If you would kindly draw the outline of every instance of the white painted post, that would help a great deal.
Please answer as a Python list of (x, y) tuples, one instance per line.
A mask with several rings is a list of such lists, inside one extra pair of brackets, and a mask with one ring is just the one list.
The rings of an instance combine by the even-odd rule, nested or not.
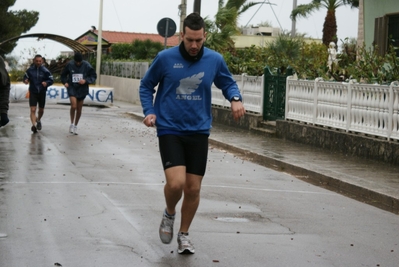
[(317, 113), (318, 95), (318, 82), (323, 80), (320, 78), (316, 78), (314, 83), (313, 96), (313, 104), (314, 102), (313, 109), (313, 116), (312, 121), (313, 125), (316, 124), (317, 117)]
[(99, 85), (100, 83), (100, 75), (101, 65), (102, 47), (102, 26), (103, 8), (103, 0), (100, 0), (99, 22), (98, 28), (97, 41), (97, 51), (96, 68), (96, 72), (98, 77), (96, 81), (96, 85)]
[(351, 119), (352, 107), (352, 87), (353, 81), (351, 80), (348, 84), (347, 104), (347, 109), (346, 120), (347, 118), (346, 127), (346, 132), (350, 131), (349, 130), (352, 118)]
[(387, 137), (387, 140), (390, 141), (390, 137), (392, 133), (393, 129), (393, 114), (394, 96), (393, 89), (394, 83), (392, 82), (389, 88), (389, 94), (388, 119)]

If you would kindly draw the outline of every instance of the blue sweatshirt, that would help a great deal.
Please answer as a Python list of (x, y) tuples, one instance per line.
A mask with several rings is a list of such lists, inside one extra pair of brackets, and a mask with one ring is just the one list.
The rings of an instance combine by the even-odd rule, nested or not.
[[(182, 56), (179, 50), (179, 46), (175, 47), (161, 51), (156, 57), (141, 82), (140, 89), (140, 98), (143, 109), (144, 115), (155, 114), (157, 118), (156, 121), (158, 136), (169, 133), (181, 134), (200, 133), (204, 133), (208, 134), (211, 127), (212, 120), (211, 107), (211, 87), (213, 83), (221, 90), (225, 98), (230, 101), (235, 96), (241, 97), (238, 86), (232, 77), (222, 56), (219, 53), (204, 47), (202, 58), (195, 62), (187, 60)], [(153, 94), (156, 92), (155, 102), (153, 102)], [(158, 85), (157, 91), (154, 89)]]
[[(28, 68), (24, 76), (23, 80), (29, 79), (29, 91), (32, 93), (38, 93), (45, 92), (49, 86), (53, 85), (53, 77), (51, 73), (46, 67), (42, 66), (37, 67), (33, 64), (32, 66)], [(46, 82), (48, 86), (44, 87), (42, 84), (42, 82)]]

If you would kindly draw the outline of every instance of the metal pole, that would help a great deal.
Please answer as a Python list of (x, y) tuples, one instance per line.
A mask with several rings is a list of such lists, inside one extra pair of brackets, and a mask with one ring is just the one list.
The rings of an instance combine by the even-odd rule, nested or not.
[(193, 12), (195, 12), (199, 14), (201, 14), (201, 0), (194, 0), (194, 8)]
[(100, 83), (100, 75), (101, 65), (102, 47), (102, 25), (103, 7), (103, 0), (100, 0), (99, 22), (98, 28), (98, 32), (97, 37), (98, 35), (97, 44), (97, 53), (96, 66), (96, 70), (97, 76), (96, 85), (99, 85)]
[[(293, 18), (292, 20), (292, 24), (291, 35), (292, 38), (296, 36), (296, 22)], [(296, 9), (297, 5), (297, 0), (293, 0), (293, 10)]]
[(166, 49), (167, 45), (167, 41), (168, 35), (167, 37), (168, 33), (169, 23), (169, 18), (166, 18), (166, 25), (165, 30), (164, 45), (164, 49)]
[[(184, 32), (183, 31), (183, 26), (185, 17), (186, 19), (187, 7), (186, 0), (182, 0), (181, 3), (180, 7), (179, 5), (180, 15), (180, 32), (178, 33)], [(181, 35), (179, 34), (179, 43), (181, 42)]]

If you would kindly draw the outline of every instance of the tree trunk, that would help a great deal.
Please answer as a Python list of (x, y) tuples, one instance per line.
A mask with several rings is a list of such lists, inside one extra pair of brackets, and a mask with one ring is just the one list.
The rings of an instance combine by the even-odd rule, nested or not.
[(336, 33), (337, 35), (337, 25), (336, 21), (335, 10), (328, 10), (327, 13), (323, 27), (323, 36), (322, 40), (325, 45), (328, 46), (330, 42), (334, 42), (336, 45), (338, 39)]
[(364, 2), (365, 1), (361, 0), (359, 2), (359, 10), (358, 27), (357, 44), (358, 47), (362, 47), (365, 40), (364, 31), (364, 12), (363, 5), (364, 7)]

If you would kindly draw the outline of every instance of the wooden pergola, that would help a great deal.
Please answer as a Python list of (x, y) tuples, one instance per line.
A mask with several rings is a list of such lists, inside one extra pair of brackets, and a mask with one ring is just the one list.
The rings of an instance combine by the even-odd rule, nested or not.
[(70, 48), (75, 52), (79, 52), (83, 54), (83, 55), (87, 55), (96, 52), (89, 48), (84, 45), (83, 45), (76, 41), (66, 37), (53, 34), (43, 33), (35, 33), (33, 34), (29, 34), (17, 36), (6, 40), (0, 43), (0, 47), (4, 44), (13, 41), (24, 38), (37, 38), (38, 40), (43, 39), (47, 39), (55, 41), (60, 43)]

